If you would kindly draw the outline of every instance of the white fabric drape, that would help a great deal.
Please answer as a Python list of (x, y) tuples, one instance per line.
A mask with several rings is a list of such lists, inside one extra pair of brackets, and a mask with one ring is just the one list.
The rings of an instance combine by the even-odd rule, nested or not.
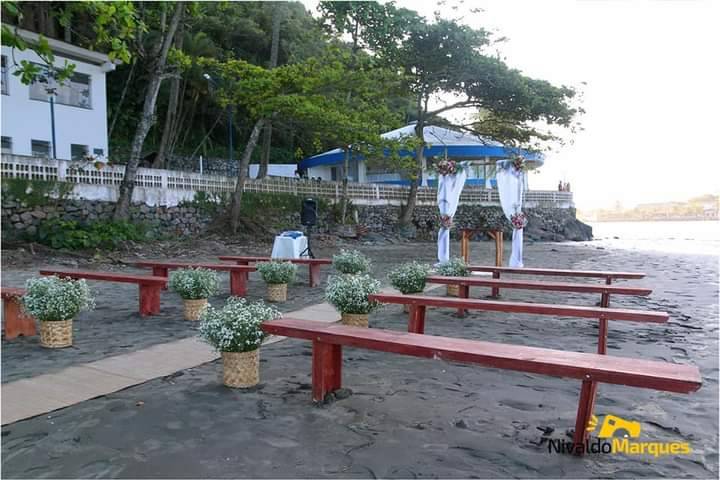
[[(446, 215), (453, 217), (457, 210), (461, 193), (467, 178), (467, 169), (463, 168), (460, 172), (454, 175), (438, 175), (438, 181), (437, 202), (441, 215)], [(449, 261), (449, 254), (450, 232), (447, 228), (441, 227), (438, 233), (438, 260), (441, 264)]]
[[(518, 213), (522, 211), (522, 200), (524, 188), (524, 173), (516, 171), (509, 163), (500, 161), (498, 165), (496, 176), (498, 191), (503, 212), (509, 221), (513, 213)], [(509, 264), (510, 267), (523, 267), (523, 254), (522, 250), (523, 236), (523, 229), (514, 229), (512, 239), (512, 249)]]

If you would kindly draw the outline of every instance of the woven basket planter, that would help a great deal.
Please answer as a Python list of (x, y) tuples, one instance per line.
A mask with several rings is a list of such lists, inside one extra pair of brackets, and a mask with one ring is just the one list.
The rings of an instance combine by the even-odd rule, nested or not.
[(369, 314), (359, 314), (341, 313), (341, 324), (348, 326), (363, 327), (367, 328), (369, 323)]
[(459, 285), (447, 285), (447, 296), (459, 297)]
[(222, 352), (223, 366), (223, 381), (224, 385), (232, 388), (246, 388), (254, 386), (259, 383), (259, 349), (246, 352)]
[(281, 302), (285, 302), (287, 299), (287, 284), (267, 284), (267, 300), (270, 302), (274, 302), (276, 303)]
[(193, 300), (187, 299), (183, 299), (184, 309), (184, 316), (185, 320), (192, 321), (198, 321), (202, 313), (204, 312), (208, 305), (208, 299), (197, 299)]
[(73, 319), (62, 321), (40, 321), (40, 343), (42, 347), (49, 348), (64, 348), (72, 346), (72, 333)]

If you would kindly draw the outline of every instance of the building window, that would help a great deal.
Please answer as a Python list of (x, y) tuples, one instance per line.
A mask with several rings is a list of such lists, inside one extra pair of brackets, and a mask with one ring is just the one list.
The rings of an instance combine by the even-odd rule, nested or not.
[(7, 95), (9, 94), (8, 89), (8, 60), (6, 56), (2, 54), (1, 59), (1, 88), (2, 94)]
[[(67, 80), (61, 85), (56, 87), (55, 103), (89, 109), (92, 108), (91, 95), (91, 76), (76, 72)], [(49, 101), (47, 88), (48, 84), (47, 80), (44, 78), (30, 85), (30, 99), (42, 101)]]
[(12, 152), (12, 137), (2, 136), (1, 141), (2, 139), (2, 144), (1, 153), (4, 154), (11, 154)]
[(82, 160), (89, 154), (89, 150), (87, 145), (71, 144), (71, 160), (77, 161)]
[(39, 157), (49, 158), (51, 154), (51, 145), (49, 141), (38, 140), (32, 139), (31, 144), (32, 156)]
[(93, 151), (93, 155), (97, 157), (103, 157), (104, 155), (104, 150), (101, 148), (94, 148)]

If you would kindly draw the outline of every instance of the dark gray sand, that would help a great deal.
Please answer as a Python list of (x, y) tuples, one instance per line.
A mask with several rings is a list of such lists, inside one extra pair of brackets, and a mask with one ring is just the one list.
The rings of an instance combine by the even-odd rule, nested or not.
[[(577, 381), (345, 348), (343, 383), (353, 394), (322, 407), (314, 407), (310, 399), (310, 348), (306, 341), (288, 340), (262, 348), (261, 387), (245, 392), (223, 388), (219, 382), (220, 365), (218, 361), (2, 428), (2, 472), (6, 478), (89, 477), (193, 477), (216, 478), (247, 477), (455, 477), (568, 477), (630, 477), (718, 478), (718, 257), (637, 253), (595, 249), (591, 246), (538, 244), (526, 247), (526, 263), (537, 266), (646, 271), (649, 278), (631, 283), (653, 287), (655, 293), (648, 299), (616, 297), (612, 306), (664, 310), (672, 315), (669, 325), (610, 322), (609, 349), (613, 355), (695, 364), (700, 368), (705, 385), (691, 396), (625, 387), (600, 385), (595, 414), (612, 414), (642, 423), (642, 441), (690, 442), (693, 454), (658, 458), (597, 454), (580, 458), (548, 452), (548, 439), (564, 439), (574, 423), (579, 387)], [(431, 334), (589, 352), (596, 348), (597, 329), (592, 320), (476, 312), (460, 320), (449, 310), (436, 309), (428, 312), (427, 333)], [(377, 273), (390, 264), (421, 255), (429, 260), (434, 255), (432, 243), (366, 249), (377, 261)], [(502, 298), (590, 305), (599, 300), (595, 296), (505, 291)], [(372, 327), (405, 330), (407, 316), (395, 305), (371, 316)], [(487, 262), (492, 255), (489, 244), (473, 244), (474, 257)], [(125, 300), (126, 317), (135, 306), (135, 296)], [(17, 358), (4, 356), (9, 342), (3, 342), (3, 367)], [(107, 323), (114, 310), (92, 320)], [(481, 297), (487, 293), (476, 288), (472, 296)], [(125, 342), (138, 342), (136, 333)], [(38, 353), (28, 354), (35, 363)]]

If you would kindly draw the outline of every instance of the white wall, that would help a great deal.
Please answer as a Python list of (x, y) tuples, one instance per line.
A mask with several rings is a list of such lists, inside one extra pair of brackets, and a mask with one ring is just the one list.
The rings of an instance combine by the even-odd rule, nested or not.
[[(91, 109), (55, 104), (56, 153), (59, 159), (70, 159), (71, 144), (87, 145), (90, 153), (98, 147), (108, 156), (106, 96), (105, 74), (100, 67), (77, 60), (67, 60), (76, 65), (75, 72), (91, 75)], [(31, 100), (29, 96), (29, 87), (21, 83), (18, 77), (13, 75), (12, 55), (10, 47), (2, 46), (2, 54), (7, 57), (8, 73), (8, 95), (1, 95), (2, 123), (0, 129), (3, 136), (12, 137), (12, 150), (15, 155), (31, 155), (31, 139), (52, 142), (50, 112), (50, 105), (47, 101)], [(35, 53), (29, 50), (22, 52), (15, 50), (14, 55), (16, 61), (26, 60), (38, 63), (43, 63)], [(64, 65), (66, 58), (55, 55), (56, 65)]]
[[(295, 173), (298, 168), (298, 164), (268, 164), (268, 176), (287, 177), (296, 177)], [(249, 164), (249, 178), (256, 178), (259, 168), (259, 164)]]

